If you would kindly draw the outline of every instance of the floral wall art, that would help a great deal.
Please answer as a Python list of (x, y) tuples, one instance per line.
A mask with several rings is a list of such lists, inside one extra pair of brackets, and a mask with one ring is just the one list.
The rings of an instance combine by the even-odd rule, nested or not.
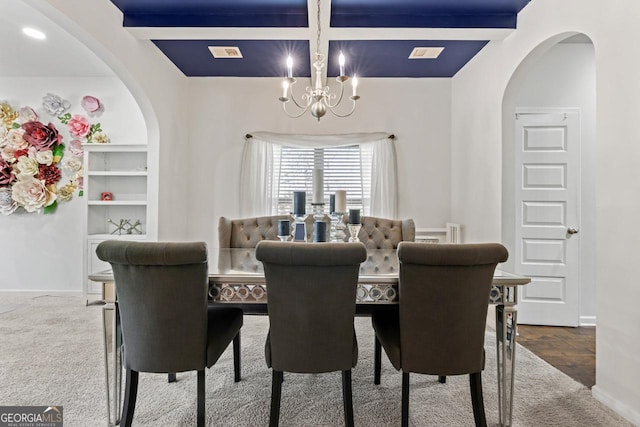
[[(104, 107), (98, 98), (86, 95), (80, 100), (78, 106), (83, 110), (83, 114), (77, 114), (69, 101), (55, 94), (48, 93), (42, 98), (41, 113), (29, 106), (12, 105), (6, 101), (0, 101), (0, 214), (7, 215), (22, 211), (30, 213), (53, 213), (59, 205), (72, 199), (75, 194), (82, 197), (83, 181), (83, 143), (106, 143), (110, 142), (97, 119), (102, 114)], [(61, 131), (69, 135), (66, 139)]]

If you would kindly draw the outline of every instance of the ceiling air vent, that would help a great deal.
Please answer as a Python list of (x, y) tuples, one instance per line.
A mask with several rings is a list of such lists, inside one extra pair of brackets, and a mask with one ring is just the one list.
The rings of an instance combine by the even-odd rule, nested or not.
[(444, 47), (415, 47), (409, 56), (409, 59), (434, 59), (438, 57), (444, 49)]
[(243, 58), (240, 50), (238, 47), (230, 46), (209, 46), (209, 50), (210, 50), (214, 58)]

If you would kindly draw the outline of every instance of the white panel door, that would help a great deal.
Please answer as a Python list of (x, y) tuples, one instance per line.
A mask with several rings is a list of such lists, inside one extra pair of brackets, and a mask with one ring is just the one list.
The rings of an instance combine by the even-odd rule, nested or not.
[(580, 116), (577, 110), (545, 112), (519, 110), (516, 116), (516, 209), (515, 252), (517, 273), (531, 277), (531, 283), (521, 289), (518, 304), (518, 322), (526, 324), (568, 326), (579, 326), (579, 316), (580, 257), (579, 248), (580, 176)]

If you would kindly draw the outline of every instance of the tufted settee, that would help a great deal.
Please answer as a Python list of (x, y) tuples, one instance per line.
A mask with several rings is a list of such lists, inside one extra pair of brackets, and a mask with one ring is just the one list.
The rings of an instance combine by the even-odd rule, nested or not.
[[(219, 248), (255, 248), (258, 242), (265, 240), (278, 240), (277, 236), (278, 220), (287, 219), (293, 224), (293, 218), (289, 215), (276, 215), (272, 216), (255, 217), (238, 219), (231, 219), (224, 217), (220, 217), (218, 227)], [(310, 214), (306, 219), (307, 240), (310, 240), (313, 232), (313, 218)], [(329, 218), (325, 216), (325, 221), (329, 222)]]
[[(224, 217), (220, 217), (218, 227), (219, 248), (254, 248), (260, 240), (277, 240), (277, 232), (278, 220), (283, 219), (293, 220), (289, 215), (279, 215), (236, 219), (231, 219)], [(415, 241), (415, 222), (411, 219), (400, 220), (363, 216), (361, 219), (362, 227), (358, 235), (359, 239), (369, 249), (395, 249), (401, 241)], [(307, 240), (310, 240), (313, 227), (313, 218), (310, 214), (306, 219), (307, 227)], [(350, 237), (347, 227), (345, 231), (347, 235), (345, 242)], [(342, 221), (346, 224), (349, 217), (345, 216)], [(325, 222), (330, 220), (325, 216)]]

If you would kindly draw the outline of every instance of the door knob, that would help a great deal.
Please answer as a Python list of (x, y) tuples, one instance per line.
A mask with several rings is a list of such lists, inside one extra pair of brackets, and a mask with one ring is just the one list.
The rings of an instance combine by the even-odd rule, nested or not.
[(580, 231), (579, 230), (575, 228), (570, 227), (567, 229), (567, 233), (571, 235), (576, 234)]

